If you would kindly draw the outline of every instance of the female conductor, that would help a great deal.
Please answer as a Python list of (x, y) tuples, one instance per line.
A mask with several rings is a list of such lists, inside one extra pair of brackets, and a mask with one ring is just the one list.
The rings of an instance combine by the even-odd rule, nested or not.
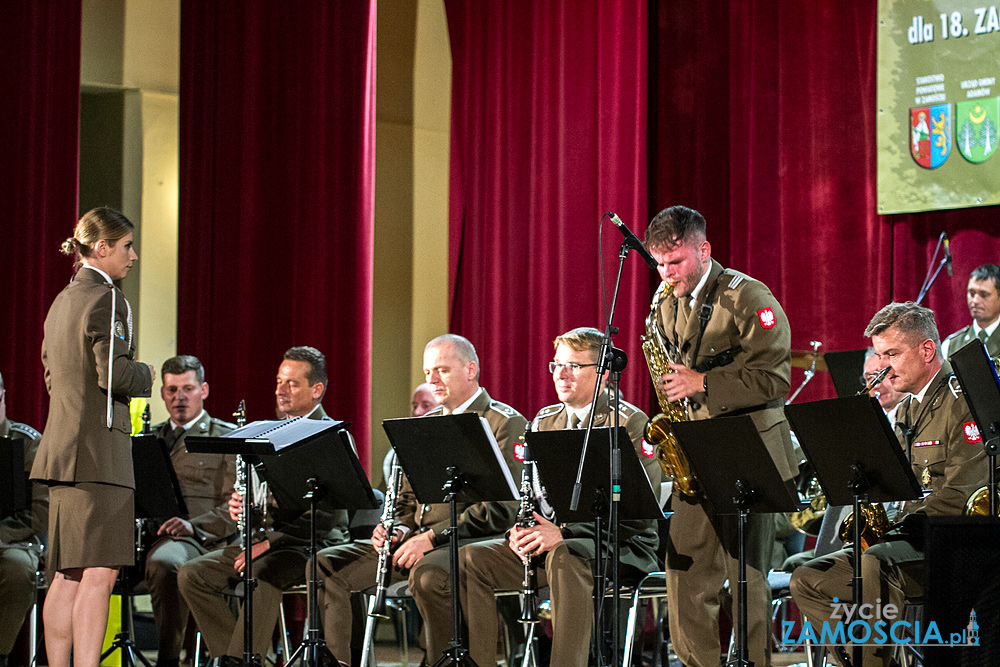
[(133, 248), (133, 223), (111, 208), (97, 208), (82, 216), (71, 237), (62, 244), (62, 253), (75, 255), (77, 271), (72, 281), (56, 297), (45, 320), (42, 359), (50, 403), (47, 421), (30, 476), (50, 486), (48, 570), (56, 572), (46, 597), (43, 613), (49, 665), (69, 667), (71, 651), (75, 667), (97, 667), (108, 616), (109, 599), (120, 567), (134, 563), (133, 475), (130, 438), (129, 399), (133, 396), (149, 396), (155, 373), (153, 366), (133, 361), (132, 308), (113, 281), (124, 278), (138, 257)]

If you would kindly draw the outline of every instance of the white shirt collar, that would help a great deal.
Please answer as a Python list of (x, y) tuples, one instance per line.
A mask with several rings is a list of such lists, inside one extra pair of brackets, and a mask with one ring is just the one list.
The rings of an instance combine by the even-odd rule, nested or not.
[(589, 415), (592, 403), (588, 403), (587, 405), (579, 409), (575, 410), (565, 403), (567, 414), (567, 426), (569, 422), (569, 416), (575, 414), (580, 422), (580, 428), (584, 423)]
[(972, 322), (974, 335), (978, 337), (979, 331), (984, 330), (986, 331), (988, 337), (991, 337), (996, 330), (1000, 324), (1000, 316), (992, 323), (984, 328), (980, 327), (974, 319)]
[(457, 408), (450, 412), (445, 408), (444, 410), (444, 414), (460, 414), (466, 411), (469, 407), (480, 395), (484, 391), (481, 386), (472, 396)]
[(171, 417), (170, 422), (172, 429), (175, 429), (179, 426), (183, 427), (185, 431), (189, 429), (205, 415), (205, 410), (203, 409), (195, 418), (184, 424), (177, 424)]
[(82, 264), (82, 268), (90, 269), (98, 273), (109, 283), (113, 284), (113, 281), (108, 273), (94, 266), (85, 263)]
[(711, 260), (706, 265), (703, 275), (698, 283), (689, 296), (689, 305), (692, 306), (694, 304), (707, 282), (711, 267)]

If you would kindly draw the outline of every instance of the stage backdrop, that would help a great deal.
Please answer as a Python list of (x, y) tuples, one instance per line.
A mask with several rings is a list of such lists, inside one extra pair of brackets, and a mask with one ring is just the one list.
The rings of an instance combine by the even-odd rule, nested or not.
[[(483, 3), (446, 0), (453, 64), (450, 194), (450, 249), (451, 331), (467, 337), (476, 345), (482, 364), (482, 382), (492, 395), (532, 417), (540, 407), (557, 401), (547, 366), (553, 355), (552, 339), (579, 325), (604, 329), (601, 274), (609, 300), (615, 282), (621, 233), (600, 216), (612, 210), (640, 235), (646, 224), (647, 12), (643, 2), (576, 1)], [(645, 408), (651, 382), (637, 341), (650, 303), (650, 270), (632, 253), (627, 259), (614, 323), (622, 329), (614, 341), (628, 353), (629, 364), (623, 377), (624, 397)]]
[(362, 462), (367, 466), (369, 453), (373, 224), (373, 186), (375, 4), (362, 0), (299, 4), (290, 12), (287, 3), (227, 1), (183, 4), (181, 22), (180, 214), (178, 352), (195, 354), (205, 362), (211, 388), (209, 411), (225, 419), (245, 397), (249, 420), (274, 418), (274, 379), (284, 351), (294, 345), (314, 345), (327, 356), (329, 381), (323, 403), (330, 416), (352, 422)]
[(70, 280), (73, 262), (58, 252), (61, 242), (71, 235), (78, 218), (77, 206), (80, 102), (81, 1), (0, 2), (0, 84), (7, 97), (0, 111), (0, 145), (4, 146), (0, 166), (0, 197), (7, 211), (0, 226), (0, 246), (6, 251), (0, 265), (0, 295), (3, 329), (0, 339), (0, 371), (4, 379), (8, 417), (42, 430), (46, 422), (48, 401), (40, 356), (44, 318), (53, 299)]
[[(653, 0), (649, 3), (600, 3), (447, 3), (454, 61), (451, 204), (453, 327), (480, 346), (486, 387), (528, 414), (555, 399), (543, 363), (551, 358), (551, 337), (575, 325), (601, 322), (595, 222), (601, 211), (615, 209), (641, 235), (651, 215), (670, 204), (687, 204), (705, 213), (715, 258), (768, 284), (790, 316), (793, 349), (806, 350), (812, 340), (822, 341), (821, 352), (866, 347), (863, 331), (873, 314), (889, 301), (915, 299), (941, 230), (950, 235), (955, 276), (943, 272), (923, 303), (936, 310), (942, 337), (968, 323), (964, 294), (969, 272), (978, 264), (1000, 260), (995, 208), (887, 216), (878, 214), (876, 200), (876, 0), (846, 3), (837, 0), (713, 3)], [(615, 341), (631, 353), (624, 387), (630, 400), (647, 407), (651, 388), (637, 342), (655, 280), (631, 257), (615, 321), (623, 328)], [(833, 397), (833, 384), (821, 371), (797, 401)], [(609, 267), (616, 259), (609, 227), (601, 253)], [(802, 369), (793, 370), (793, 389), (802, 379)]]

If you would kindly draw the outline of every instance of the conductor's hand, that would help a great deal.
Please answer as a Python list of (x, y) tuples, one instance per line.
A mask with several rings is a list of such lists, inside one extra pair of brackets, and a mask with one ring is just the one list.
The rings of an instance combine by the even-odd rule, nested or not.
[[(385, 540), (385, 530), (382, 524), (377, 524), (373, 532), (371, 540), (373, 546), (376, 551), (382, 548)], [(392, 539), (393, 543), (399, 539), (399, 533), (397, 530)]]
[(429, 531), (414, 535), (397, 547), (393, 555), (393, 565), (405, 569), (411, 569), (423, 555), (434, 547), (432, 540), (433, 532)]
[(157, 531), (157, 535), (161, 536), (166, 535), (173, 537), (179, 537), (192, 536), (194, 532), (192, 524), (188, 521), (178, 517), (172, 517), (163, 523)]
[(563, 541), (560, 528), (536, 512), (532, 513), (538, 525), (527, 528), (515, 526), (509, 532), (508, 545), (514, 553), (523, 559), (529, 556), (537, 555), (547, 552)]
[[(257, 559), (270, 548), (270, 544), (268, 540), (264, 540), (253, 545), (251, 549), (252, 559)], [(236, 557), (234, 563), (234, 569), (238, 572), (242, 573), (244, 569), (246, 561), (246, 552), (242, 550)]]
[(669, 401), (678, 401), (703, 392), (705, 374), (697, 372), (682, 365), (670, 362), (669, 366), (675, 372), (662, 375), (659, 380), (659, 385), (665, 391)]
[(229, 507), (229, 512), (230, 518), (234, 521), (238, 521), (239, 516), (243, 513), (243, 498), (241, 494), (233, 492), (228, 503)]

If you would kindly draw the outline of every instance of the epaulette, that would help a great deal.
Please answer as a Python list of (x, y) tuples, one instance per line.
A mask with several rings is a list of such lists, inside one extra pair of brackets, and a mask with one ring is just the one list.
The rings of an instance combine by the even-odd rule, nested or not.
[(942, 343), (952, 339), (961, 335), (964, 335), (971, 326), (969, 325), (953, 333), (946, 337)]
[(727, 269), (719, 276), (731, 276), (727, 288), (730, 289), (734, 289), (740, 285), (743, 281), (751, 281), (754, 279), (749, 276), (738, 271)]
[(512, 418), (518, 415), (518, 412), (510, 406), (498, 401), (491, 399), (489, 408), (498, 412), (508, 418)]
[(33, 440), (36, 440), (42, 437), (42, 434), (32, 427), (26, 424), (13, 421), (10, 421), (10, 430), (24, 435)]
[(443, 406), (438, 405), (438, 406), (427, 412), (424, 416), (438, 416), (443, 414), (444, 410)]
[(626, 401), (621, 400), (619, 404), (619, 412), (622, 417), (628, 418), (640, 411), (638, 407)]
[(211, 417), (210, 421), (214, 424), (217, 425), (230, 428), (230, 429), (235, 430), (237, 427), (237, 425), (219, 418)]
[(550, 417), (560, 413), (565, 408), (565, 404), (561, 403), (550, 405), (542, 408), (537, 414), (534, 421)]

